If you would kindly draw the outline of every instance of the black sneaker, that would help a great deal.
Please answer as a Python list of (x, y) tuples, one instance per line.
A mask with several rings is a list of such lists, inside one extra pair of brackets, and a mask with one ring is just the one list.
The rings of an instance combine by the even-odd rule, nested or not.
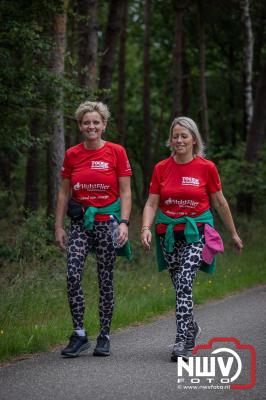
[(174, 344), (171, 357), (171, 361), (172, 361), (176, 362), (178, 357), (183, 357), (181, 358), (185, 361), (188, 361), (188, 353), (186, 347), (186, 343), (183, 341), (182, 341)]
[(103, 336), (99, 335), (97, 339), (97, 343), (93, 353), (94, 356), (110, 356), (110, 341), (108, 336)]
[(76, 332), (72, 332), (74, 333), (70, 336), (70, 340), (68, 345), (61, 351), (61, 355), (67, 357), (76, 357), (80, 355), (80, 353), (88, 349), (91, 345), (86, 334), (86, 336), (79, 336)]
[(196, 340), (199, 336), (201, 332), (201, 329), (195, 321), (194, 326), (194, 331), (188, 331), (188, 333), (186, 343), (186, 348), (188, 351), (192, 351), (193, 350), (195, 346), (195, 342)]

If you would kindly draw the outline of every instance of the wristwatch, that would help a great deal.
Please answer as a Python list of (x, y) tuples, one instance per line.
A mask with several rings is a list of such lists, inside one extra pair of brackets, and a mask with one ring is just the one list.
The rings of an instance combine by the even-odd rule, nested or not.
[(128, 226), (129, 226), (129, 220), (123, 219), (121, 219), (119, 224), (124, 223)]

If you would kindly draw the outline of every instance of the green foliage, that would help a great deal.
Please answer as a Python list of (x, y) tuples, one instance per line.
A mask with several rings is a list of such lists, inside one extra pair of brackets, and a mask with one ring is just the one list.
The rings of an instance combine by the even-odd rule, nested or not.
[(266, 173), (266, 166), (265, 162), (266, 156), (266, 147), (261, 151), (260, 158), (257, 163), (248, 163), (244, 158), (245, 148), (244, 144), (242, 144), (232, 152), (228, 154), (228, 149), (224, 148), (220, 153), (216, 154), (221, 178), (224, 185), (224, 192), (230, 199), (230, 203), (235, 204), (239, 193), (244, 193), (248, 195), (252, 195), (258, 206), (259, 205), (263, 205), (266, 194), (266, 183), (265, 179)]
[[(30, 120), (37, 112), (44, 121), (45, 109), (45, 96), (47, 84), (47, 64), (51, 41), (42, 33), (41, 19), (34, 13), (36, 3), (30, 4), (22, 0), (16, 2), (2, 1), (0, 7), (0, 22), (1, 26), (0, 37), (0, 97), (1, 115), (0, 138), (1, 142), (0, 151), (0, 168), (2, 172), (4, 186), (10, 190), (12, 183), (12, 174), (19, 162), (20, 156), (25, 154), (32, 143), (32, 138), (30, 134)], [(41, 146), (44, 142), (42, 135), (37, 139)], [(43, 18), (46, 12), (43, 8)]]
[[(39, 188), (44, 193), (46, 189), (47, 171), (46, 153), (51, 125), (50, 108), (60, 106), (61, 99), (57, 95), (57, 89), (63, 87), (65, 120), (68, 147), (77, 143), (77, 133), (74, 112), (79, 103), (89, 98), (94, 99), (100, 97), (100, 92), (90, 93), (78, 83), (78, 42), (77, 24), (80, 17), (77, 10), (77, 0), (69, 2), (68, 15), (67, 46), (64, 79), (58, 79), (51, 70), (50, 59), (54, 44), (51, 27), (55, 13), (62, 11), (64, 1), (26, 0), (9, 1), (5, 0), (0, 2), (0, 100), (1, 114), (0, 137), (0, 169), (2, 173), (3, 187), (12, 198), (11, 206), (20, 207), (24, 194), (25, 168), (28, 150), (36, 143), (42, 166), (40, 173)], [(243, 42), (244, 38), (238, 2), (224, 2), (217, 8), (214, 3), (204, 2), (206, 45), (206, 79), (210, 133), (210, 141), (208, 145), (208, 156), (219, 161), (225, 192), (235, 199), (238, 189), (254, 194), (259, 205), (263, 203), (265, 194), (264, 166), (265, 152), (258, 167), (244, 165), (243, 160), (245, 138), (243, 131)], [(157, 162), (169, 154), (165, 146), (172, 117), (173, 79), (173, 51), (175, 36), (175, 14), (172, 1), (157, 0), (152, 3), (151, 14), (150, 67), (150, 82), (152, 141), (153, 162)], [(144, 2), (140, 0), (130, 0), (129, 4), (126, 46), (126, 82), (125, 105), (126, 146), (134, 171), (137, 186), (141, 188), (143, 159), (143, 134), (145, 122), (143, 118), (143, 49), (144, 27)], [(183, 90), (187, 91), (188, 114), (200, 124), (199, 52), (197, 23), (198, 19), (197, 2), (187, 2), (183, 17)], [(254, 54), (254, 78), (253, 85), (255, 88), (265, 50), (264, 16), (266, 10), (265, 1), (252, 2), (251, 9), (255, 43)], [(117, 50), (109, 104), (112, 116), (106, 135), (107, 140), (118, 141), (117, 129), (119, 64)], [(98, 74), (104, 49), (103, 42), (110, 2), (102, 0), (98, 2), (97, 22), (99, 43)], [(37, 116), (41, 127), (37, 138), (31, 134), (31, 120)], [(44, 206), (45, 198), (44, 194), (40, 205)], [(160, 134), (159, 145), (156, 149), (158, 134)]]
[(16, 246), (20, 251), (20, 258), (26, 260), (32, 260), (34, 257), (40, 260), (44, 260), (48, 258), (52, 260), (54, 257), (58, 256), (58, 250), (54, 244), (54, 233), (48, 229), (49, 223), (49, 218), (52, 217), (47, 217), (44, 210), (41, 210), (37, 213), (32, 213), (25, 219), (18, 232), (16, 240)]
[(8, 214), (8, 210), (10, 202), (10, 195), (9, 191), (4, 189), (0, 189), (0, 202), (1, 206), (0, 211), (0, 219), (6, 217)]
[(16, 225), (16, 236), (12, 238), (8, 237), (2, 239), (0, 243), (0, 259), (10, 262), (15, 261), (20, 263), (29, 262), (33, 263), (37, 260), (39, 261), (48, 260), (51, 262), (58, 260), (61, 256), (61, 254), (54, 242), (54, 233), (49, 228), (52, 224), (52, 217), (47, 217), (44, 209), (40, 209), (37, 213), (29, 213), (24, 219), (16, 220), (15, 216), (9, 217), (10, 225)]
[(10, 244), (0, 241), (0, 259), (5, 260), (8, 262), (17, 262), (19, 259), (20, 254), (19, 253), (19, 249)]

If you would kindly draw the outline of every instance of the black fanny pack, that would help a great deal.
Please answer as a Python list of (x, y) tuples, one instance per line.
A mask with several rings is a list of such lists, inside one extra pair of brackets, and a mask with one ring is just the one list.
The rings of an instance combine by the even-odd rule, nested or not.
[(71, 218), (73, 220), (77, 220), (82, 219), (85, 213), (87, 207), (83, 206), (82, 204), (78, 203), (72, 199), (70, 199), (68, 203), (68, 205), (67, 216)]

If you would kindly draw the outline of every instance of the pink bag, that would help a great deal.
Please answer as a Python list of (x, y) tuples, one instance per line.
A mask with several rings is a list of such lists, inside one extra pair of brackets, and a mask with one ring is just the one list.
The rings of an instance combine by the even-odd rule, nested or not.
[(203, 261), (208, 264), (212, 264), (214, 257), (217, 253), (223, 253), (224, 251), (224, 247), (222, 239), (218, 232), (212, 227), (208, 224), (205, 224), (204, 229), (205, 240), (205, 244), (203, 248), (202, 255)]

